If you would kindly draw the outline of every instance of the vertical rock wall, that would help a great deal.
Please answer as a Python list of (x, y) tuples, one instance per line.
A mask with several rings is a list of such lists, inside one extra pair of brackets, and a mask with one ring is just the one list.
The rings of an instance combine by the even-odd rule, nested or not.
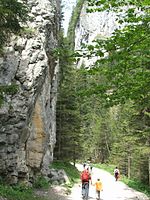
[(23, 181), (32, 182), (33, 177), (42, 170), (48, 169), (48, 165), (53, 159), (53, 150), (55, 143), (55, 139), (56, 119), (55, 119), (57, 84), (59, 64), (53, 57), (53, 50), (57, 47), (59, 27), (59, 20), (60, 4), (59, 0), (28, 0), (27, 3), (30, 9), (30, 20), (28, 24), (29, 27), (19, 36), (12, 38), (11, 43), (6, 46), (4, 56), (0, 58), (0, 85), (6, 85), (16, 84), (18, 88), (18, 92), (13, 95), (5, 95), (5, 99), (4, 103), (0, 109), (0, 175), (6, 178), (9, 183), (16, 183), (19, 181)]
[[(120, 28), (120, 26), (118, 22), (117, 21), (116, 13), (112, 12), (102, 11), (104, 12), (99, 12), (87, 13), (86, 10), (88, 7), (87, 2), (85, 2), (81, 11), (78, 23), (77, 24), (75, 31), (75, 49), (80, 51), (82, 44), (91, 44), (93, 40), (98, 39), (104, 39), (111, 36), (115, 29)], [(79, 64), (78, 62), (78, 67), (79, 67), (83, 64), (87, 67), (93, 64), (97, 59), (96, 56), (95, 58), (89, 59), (85, 58), (81, 58)]]

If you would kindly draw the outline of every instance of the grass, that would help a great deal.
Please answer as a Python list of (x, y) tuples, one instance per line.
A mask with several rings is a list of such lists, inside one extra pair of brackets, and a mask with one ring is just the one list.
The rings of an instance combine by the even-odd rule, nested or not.
[(48, 200), (45, 198), (36, 196), (34, 192), (35, 189), (48, 189), (49, 185), (49, 184), (44, 177), (38, 177), (34, 184), (32, 188), (30, 187), (25, 186), (24, 184), (20, 185), (10, 186), (5, 184), (4, 185), (2, 179), (0, 182), (0, 196), (7, 198), (9, 200)]
[(9, 200), (47, 200), (42, 197), (38, 197), (34, 195), (33, 189), (24, 187), (17, 186), (13, 186), (12, 188), (12, 186), (4, 185), (1, 184), (0, 187), (0, 196), (7, 198)]
[[(47, 198), (41, 197), (36, 196), (34, 192), (35, 189), (46, 189), (50, 186), (48, 182), (45, 178), (40, 176), (37, 179), (33, 185), (33, 188), (26, 187), (25, 185), (10, 186), (3, 184), (3, 182), (4, 181), (0, 180), (0, 198), (1, 196), (8, 199), (9, 200), (47, 200)], [(68, 191), (67, 190), (68, 194), (70, 192), (70, 188), (72, 188), (73, 184), (78, 182), (79, 180), (79, 172), (74, 166), (69, 163), (65, 162), (54, 162), (51, 166), (51, 168), (60, 169), (64, 169), (70, 181), (69, 183), (65, 184), (65, 188), (66, 187)]]
[(49, 183), (44, 177), (41, 176), (37, 177), (37, 178), (34, 184), (33, 185), (34, 188), (39, 189), (43, 188), (44, 189), (48, 189), (50, 185)]
[(11, 95), (16, 94), (17, 93), (19, 88), (18, 89), (18, 85), (14, 84), (10, 85), (0, 85), (0, 108), (4, 102), (4, 94)]
[[(121, 176), (121, 181), (128, 185), (130, 187), (136, 190), (145, 194), (149, 197), (150, 197), (150, 190), (149, 186), (145, 185), (140, 182), (136, 180), (133, 180), (129, 179), (125, 176)], [(113, 176), (113, 172), (115, 167), (114, 165), (100, 164), (94, 164), (93, 166), (107, 171), (108, 172), (110, 172)]]
[(92, 166), (105, 170), (113, 175), (114, 170), (116, 166), (112, 165), (104, 164), (95, 164)]
[(128, 185), (130, 187), (136, 190), (144, 193), (149, 197), (150, 197), (150, 190), (149, 186), (145, 185), (140, 182), (136, 180), (132, 180), (127, 178), (128, 177), (122, 176), (121, 181)]

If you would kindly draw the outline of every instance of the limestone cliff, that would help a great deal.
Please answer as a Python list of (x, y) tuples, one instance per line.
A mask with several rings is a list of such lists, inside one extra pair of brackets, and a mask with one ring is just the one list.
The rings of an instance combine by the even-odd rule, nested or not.
[(19, 181), (32, 181), (35, 174), (47, 169), (49, 164), (53, 159), (53, 150), (55, 143), (55, 127), (56, 121), (55, 119), (57, 83), (59, 66), (58, 62), (53, 57), (53, 51), (56, 47), (58, 42), (59, 20), (60, 3), (59, 0), (27, 0), (30, 10), (30, 19), (28, 23), (28, 28), (19, 36), (14, 36), (5, 49), (4, 55), (0, 59), (0, 85), (8, 85), (15, 84), (18, 88), (18, 92), (13, 95), (5, 95), (5, 99), (4, 103), (0, 109), (0, 175), (6, 178), (9, 183), (16, 183)]
[[(105, 11), (101, 12), (87, 13), (86, 10), (88, 7), (87, 2), (85, 2), (81, 11), (78, 23), (77, 23), (75, 31), (75, 49), (77, 50), (81, 49), (82, 44), (91, 44), (93, 40), (97, 39), (101, 39), (105, 38), (110, 37), (116, 28), (120, 28), (120, 26), (118, 22), (117, 21), (116, 13), (112, 12), (109, 12)], [(83, 64), (87, 67), (93, 64), (93, 62), (97, 60), (97, 58), (90, 59), (82, 58), (78, 64), (78, 68), (79, 67)]]

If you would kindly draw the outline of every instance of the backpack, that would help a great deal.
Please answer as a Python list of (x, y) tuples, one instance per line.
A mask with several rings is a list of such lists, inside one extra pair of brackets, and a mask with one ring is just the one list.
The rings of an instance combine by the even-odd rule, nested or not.
[(82, 181), (89, 181), (90, 177), (90, 175), (88, 171), (86, 170), (85, 169), (82, 173), (81, 177)]
[(115, 174), (119, 174), (119, 170), (117, 168), (115, 171)]

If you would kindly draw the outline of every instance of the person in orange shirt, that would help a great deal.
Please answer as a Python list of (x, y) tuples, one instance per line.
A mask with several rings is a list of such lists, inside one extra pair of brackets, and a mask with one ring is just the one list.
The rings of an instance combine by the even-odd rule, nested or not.
[(97, 199), (100, 200), (100, 192), (104, 190), (103, 189), (102, 183), (99, 178), (98, 178), (95, 184), (93, 185), (96, 186)]

